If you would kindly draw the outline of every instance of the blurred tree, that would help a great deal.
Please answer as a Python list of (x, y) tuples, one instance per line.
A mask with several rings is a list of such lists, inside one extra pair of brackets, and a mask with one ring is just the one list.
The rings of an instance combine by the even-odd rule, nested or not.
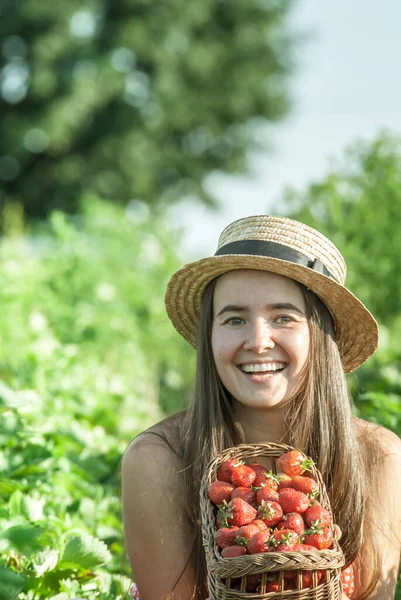
[(4, 2), (0, 23), (1, 54), (0, 125), (0, 178), (3, 204), (7, 200), (22, 202), (27, 217), (44, 218), (54, 207), (74, 214), (81, 191), (92, 191), (107, 199), (123, 203), (138, 198), (153, 205), (171, 203), (188, 196), (213, 204), (203, 184), (205, 176), (212, 171), (239, 172), (246, 168), (246, 153), (257, 145), (257, 126), (262, 122), (279, 120), (288, 110), (287, 77), (291, 69), (292, 40), (285, 20), (292, 0), (163, 0), (71, 0), (55, 4), (38, 0), (19, 2)]
[(287, 207), (287, 215), (311, 225), (326, 235), (338, 246), (345, 257), (348, 267), (347, 286), (359, 296), (382, 324), (388, 326), (392, 324), (396, 315), (401, 315), (401, 237), (399, 233), (399, 224), (401, 217), (401, 138), (382, 132), (372, 143), (360, 142), (347, 149), (341, 163), (334, 167), (329, 174), (320, 181), (312, 184), (302, 193), (289, 188), (284, 195), (284, 202)]
[(383, 425), (401, 435), (401, 239), (399, 233), (399, 224), (401, 217), (401, 138), (384, 132), (371, 142), (360, 142), (347, 149), (343, 160), (330, 171), (322, 180), (311, 185), (302, 193), (289, 188), (283, 198), (287, 216), (297, 219), (319, 230), (330, 238), (339, 248), (344, 255), (348, 266), (347, 285), (367, 306), (378, 320), (380, 327), (380, 348), (369, 361), (348, 378), (349, 386), (355, 401), (357, 414), (363, 418)]

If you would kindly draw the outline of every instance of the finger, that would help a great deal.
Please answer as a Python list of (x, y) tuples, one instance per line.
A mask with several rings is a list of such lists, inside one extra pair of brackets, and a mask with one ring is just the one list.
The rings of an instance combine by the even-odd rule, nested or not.
[(340, 540), (342, 536), (342, 531), (338, 525), (334, 524), (334, 529), (337, 540)]

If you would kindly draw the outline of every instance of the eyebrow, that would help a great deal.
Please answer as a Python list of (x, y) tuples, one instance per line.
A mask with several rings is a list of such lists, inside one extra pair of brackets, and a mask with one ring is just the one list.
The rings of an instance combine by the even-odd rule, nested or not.
[[(272, 303), (274, 304), (269, 304), (264, 307), (268, 311), (277, 310), (281, 310), (283, 309), (295, 311), (304, 316), (305, 316), (304, 312), (297, 307), (291, 303)], [(230, 312), (245, 312), (248, 308), (245, 306), (229, 304), (222, 308), (216, 316), (217, 317), (225, 313)]]

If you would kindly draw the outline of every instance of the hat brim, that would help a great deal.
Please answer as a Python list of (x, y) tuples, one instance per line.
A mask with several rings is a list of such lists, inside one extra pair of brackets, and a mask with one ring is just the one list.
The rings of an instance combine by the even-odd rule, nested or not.
[(325, 304), (333, 317), (336, 338), (345, 373), (349, 373), (361, 365), (374, 353), (378, 345), (378, 327), (374, 318), (365, 306), (347, 288), (324, 275), (301, 265), (275, 258), (250, 255), (236, 254), (209, 257), (187, 264), (174, 273), (168, 284), (165, 299), (167, 312), (175, 328), (192, 346), (196, 348), (198, 321), (203, 292), (210, 281), (226, 272), (244, 269), (252, 269), (272, 272), (291, 278), (312, 290)]

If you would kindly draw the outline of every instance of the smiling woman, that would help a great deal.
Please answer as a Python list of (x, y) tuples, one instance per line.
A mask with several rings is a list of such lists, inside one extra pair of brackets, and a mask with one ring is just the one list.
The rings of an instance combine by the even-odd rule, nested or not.
[[(199, 493), (201, 478), (209, 461), (224, 449), (242, 443), (253, 444), (281, 442), (295, 447), (314, 459), (328, 491), (334, 518), (342, 530), (341, 545), (348, 565), (353, 564), (356, 572), (355, 598), (393, 599), (400, 552), (401, 509), (397, 500), (401, 483), (401, 440), (390, 431), (354, 417), (344, 374), (357, 368), (376, 350), (378, 339), (377, 323), (363, 304), (344, 286), (346, 267), (340, 251), (319, 232), (289, 219), (264, 215), (242, 219), (229, 225), (221, 234), (216, 255), (185, 265), (171, 277), (166, 294), (166, 309), (177, 331), (197, 349), (197, 366), (191, 407), (151, 427), (131, 443), (123, 459), (123, 495), (125, 535), (128, 552), (140, 599), (204, 600), (208, 596), (205, 560), (201, 537)], [(379, 506), (381, 519), (375, 518)]]
[(232, 397), (234, 414), (238, 403), (254, 408), (262, 409), (279, 405), (283, 407), (296, 393), (300, 386), (308, 357), (310, 336), (303, 295), (298, 285), (292, 280), (277, 274), (261, 271), (239, 270), (227, 273), (219, 277), (215, 288), (213, 306), (212, 349), (218, 374), (223, 384)]

